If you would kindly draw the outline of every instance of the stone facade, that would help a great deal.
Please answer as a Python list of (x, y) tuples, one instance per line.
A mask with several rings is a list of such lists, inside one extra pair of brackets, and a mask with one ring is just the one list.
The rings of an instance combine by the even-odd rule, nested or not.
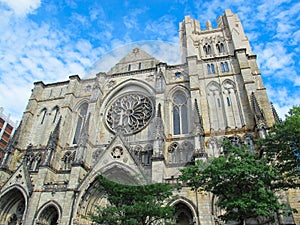
[[(161, 62), (139, 48), (135, 48), (107, 73), (98, 73), (94, 78), (82, 79), (76, 75), (70, 76), (68, 81), (49, 84), (36, 82), (20, 125), (10, 142), (6, 154), (1, 162), (0, 183), (0, 224), (90, 224), (86, 215), (95, 210), (95, 205), (106, 205), (106, 199), (98, 189), (95, 179), (99, 173), (109, 178), (121, 180), (136, 184), (148, 182), (165, 182), (176, 183), (179, 175), (179, 170), (198, 158), (216, 157), (222, 153), (220, 141), (227, 138), (237, 143), (246, 143), (252, 152), (254, 138), (263, 137), (277, 118), (269, 101), (256, 61), (256, 57), (252, 52), (238, 16), (227, 10), (218, 19), (218, 28), (212, 28), (211, 23), (207, 22), (205, 30), (201, 30), (199, 22), (187, 16), (180, 25), (180, 39), (182, 64), (170, 65)], [(213, 205), (213, 197), (210, 193), (196, 192), (183, 188), (176, 193), (181, 197), (171, 204), (176, 205), (176, 215), (180, 224), (219, 224), (216, 220), (217, 211)]]

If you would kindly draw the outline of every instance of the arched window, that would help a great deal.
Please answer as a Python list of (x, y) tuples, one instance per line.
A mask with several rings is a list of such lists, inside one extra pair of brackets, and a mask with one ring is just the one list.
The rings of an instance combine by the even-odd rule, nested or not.
[(214, 74), (215, 72), (214, 64), (211, 64), (211, 73)]
[(221, 62), (221, 71), (224, 72), (229, 72), (229, 67), (227, 62)]
[(132, 70), (131, 69), (131, 64), (129, 64), (128, 67), (128, 71)]
[(177, 91), (173, 96), (173, 132), (175, 135), (180, 134), (184, 134), (188, 133), (188, 113), (187, 98), (184, 92), (180, 91)]
[(208, 74), (214, 74), (215, 72), (214, 64), (207, 64), (207, 68)]
[(218, 53), (222, 53), (225, 52), (224, 44), (220, 42), (219, 41), (216, 45), (216, 47), (218, 51)]
[(241, 110), (241, 107), (239, 99), (237, 89), (236, 91), (236, 86), (234, 82), (228, 79), (223, 82), (222, 89), (223, 98), (224, 102), (227, 106), (226, 108), (225, 106), (227, 123), (228, 128), (239, 128), (243, 126), (244, 122), (243, 123), (243, 118)]
[(210, 64), (207, 64), (207, 68), (208, 74), (211, 74), (211, 69)]
[(42, 115), (42, 118), (40, 124), (43, 124), (45, 122), (45, 118), (47, 113), (47, 109), (45, 108), (42, 110), (40, 115)]
[(225, 71), (225, 72), (229, 72), (229, 67), (227, 62), (224, 63)]
[(142, 65), (141, 61), (138, 65), (139, 70), (141, 70)]
[(58, 105), (57, 107), (56, 105), (53, 110), (54, 114), (53, 121), (54, 124), (56, 120), (58, 115), (59, 109)]
[(221, 71), (224, 72), (225, 72), (225, 69), (224, 64), (225, 63), (221, 62)]
[(79, 137), (82, 127), (84, 123), (85, 118), (87, 113), (88, 105), (87, 103), (83, 103), (79, 109), (77, 123), (74, 137), (73, 142), (73, 144), (77, 144), (79, 139)]
[(206, 43), (203, 48), (204, 51), (206, 55), (208, 55), (212, 54), (211, 46), (210, 45)]
[(226, 126), (226, 119), (224, 108), (224, 102), (222, 99), (222, 94), (220, 85), (216, 82), (210, 82), (208, 86), (207, 87), (207, 98), (209, 110), (210, 120), (211, 129), (215, 130), (224, 129)]

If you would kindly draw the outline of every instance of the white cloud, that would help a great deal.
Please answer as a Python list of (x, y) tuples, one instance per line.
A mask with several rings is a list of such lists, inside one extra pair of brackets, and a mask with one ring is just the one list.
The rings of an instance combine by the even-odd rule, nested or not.
[(127, 29), (139, 28), (139, 21), (138, 19), (139, 15), (140, 15), (147, 11), (147, 8), (141, 8), (137, 9), (131, 9), (129, 13), (125, 16), (123, 18), (123, 22)]
[(280, 118), (284, 119), (289, 110), (290, 109), (294, 106), (298, 104), (299, 106), (300, 98), (300, 97), (298, 93), (293, 92), (282, 86), (276, 87), (272, 86), (268, 83), (266, 86), (270, 100), (274, 103), (274, 106)]
[(153, 36), (154, 38), (154, 35), (156, 39), (162, 39), (167, 40), (171, 42), (174, 42), (175, 38), (177, 40), (178, 35), (177, 30), (178, 32), (178, 26), (176, 22), (175, 24), (175, 18), (170, 15), (166, 15), (161, 17), (157, 20), (153, 21), (147, 21), (147, 24), (145, 29), (145, 33), (147, 33), (150, 37)]
[(293, 39), (291, 43), (291, 44), (296, 45), (300, 43), (300, 30), (299, 30), (295, 32), (292, 37)]
[(0, 98), (1, 106), (5, 106), (5, 111), (12, 113), (12, 118), (16, 119), (21, 117), (20, 113), (24, 110), (29, 97), (33, 82), (41, 80), (46, 83), (66, 80), (69, 75), (74, 74), (83, 75), (85, 71), (96, 59), (103, 50), (100, 48), (93, 48), (90, 42), (86, 40), (82, 40), (72, 41), (68, 34), (68, 31), (60, 31), (46, 24), (37, 24), (31, 21), (27, 18), (17, 19), (7, 10), (0, 15), (0, 28), (3, 32), (0, 41), (0, 79), (1, 83), (0, 90)]
[(27, 14), (33, 13), (36, 9), (40, 7), (41, 3), (41, 0), (0, 0), (0, 3), (4, 3), (5, 4), (11, 9), (12, 9), (17, 16), (24, 16)]
[(266, 44), (261, 44), (254, 47), (254, 52), (258, 54), (258, 61), (260, 65), (261, 70), (263, 70), (266, 75), (274, 74), (272, 75), (274, 75), (277, 70), (283, 70), (291, 68), (294, 64), (293, 53), (288, 53), (286, 47), (285, 49), (284, 43), (277, 41), (273, 42), (270, 42)]

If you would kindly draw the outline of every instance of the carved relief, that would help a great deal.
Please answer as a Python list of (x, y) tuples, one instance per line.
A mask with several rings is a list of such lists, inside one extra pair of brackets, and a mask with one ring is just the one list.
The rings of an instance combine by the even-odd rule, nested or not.
[(117, 146), (113, 148), (111, 152), (112, 157), (115, 159), (120, 159), (123, 154), (123, 148), (121, 146)]

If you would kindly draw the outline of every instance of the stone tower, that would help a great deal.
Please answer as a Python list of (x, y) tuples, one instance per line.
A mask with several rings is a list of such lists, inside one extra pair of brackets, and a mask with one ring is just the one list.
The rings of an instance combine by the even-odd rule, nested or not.
[[(146, 182), (165, 182), (176, 183), (180, 169), (199, 158), (216, 157), (223, 153), (219, 142), (225, 138), (237, 143), (246, 143), (252, 152), (254, 138), (266, 135), (268, 129), (275, 121), (272, 109), (253, 53), (238, 16), (227, 9), (224, 14), (218, 18), (218, 28), (212, 28), (211, 23), (207, 22), (205, 30), (201, 30), (199, 22), (187, 16), (180, 25), (180, 41), (182, 64), (170, 65), (161, 62), (139, 48), (134, 49), (105, 74), (101, 72), (88, 79), (82, 79), (77, 75), (70, 76), (67, 81), (49, 84), (36, 82), (20, 125), (10, 142), (1, 164), (0, 179), (0, 224), (73, 224), (82, 225), (91, 224), (86, 215), (95, 210), (95, 205), (106, 205), (105, 196), (97, 189), (96, 178), (99, 173), (111, 179), (116, 179), (136, 184), (142, 184)], [(213, 205), (213, 196), (208, 193), (195, 193), (186, 187), (176, 193), (181, 197), (170, 203), (176, 207), (176, 216), (179, 224), (216, 224), (217, 211)]]

